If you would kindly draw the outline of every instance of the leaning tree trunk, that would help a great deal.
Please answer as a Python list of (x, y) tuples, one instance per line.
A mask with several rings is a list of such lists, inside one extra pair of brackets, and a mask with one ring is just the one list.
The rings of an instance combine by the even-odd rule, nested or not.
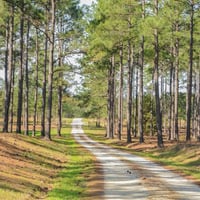
[(50, 47), (49, 60), (49, 64), (48, 81), (48, 95), (47, 112), (47, 126), (45, 132), (45, 137), (47, 140), (51, 140), (51, 125), (52, 111), (52, 107), (53, 89), (53, 79), (54, 61), (54, 47), (55, 29), (55, 7), (56, 5), (55, 0), (51, 0), (51, 21), (50, 38)]
[(194, 24), (194, 0), (191, 0), (191, 4), (190, 23), (190, 42), (189, 59), (189, 65), (187, 73), (187, 94), (186, 111), (186, 141), (190, 141), (191, 139), (191, 121), (192, 101), (192, 79), (193, 61), (193, 40)]
[[(157, 141), (158, 147), (162, 148), (163, 146), (162, 126), (162, 115), (160, 105), (159, 85), (159, 50), (159, 46), (158, 31), (159, 30), (155, 29), (154, 36), (155, 41), (154, 44), (155, 55), (154, 60), (154, 88), (155, 92), (156, 114), (157, 134)], [(158, 15), (158, 0), (155, 0), (155, 14)]]

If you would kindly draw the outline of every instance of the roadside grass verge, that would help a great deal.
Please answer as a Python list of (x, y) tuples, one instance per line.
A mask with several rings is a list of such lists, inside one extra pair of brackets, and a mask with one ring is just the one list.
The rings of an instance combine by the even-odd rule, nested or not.
[(55, 135), (56, 131), (52, 130), (52, 141), (48, 141), (44, 140), (39, 137), (29, 137), (17, 134), (5, 133), (0, 134), (0, 157), (1, 161), (0, 166), (0, 199), (9, 200), (20, 200), (49, 199), (53, 200), (66, 199), (80, 199), (87, 194), (87, 184), (88, 174), (92, 173), (93, 167), (93, 157), (76, 143), (71, 135), (71, 128), (65, 128), (62, 132), (62, 136), (58, 137)]
[[(88, 190), (87, 186), (88, 182), (87, 181), (92, 173), (94, 172), (94, 156), (89, 153), (88, 151), (83, 148), (74, 140), (72, 135), (70, 134), (66, 134), (67, 140), (66, 142), (65, 140), (66, 146), (66, 153), (68, 162), (67, 163), (66, 167), (59, 173), (58, 177), (54, 181), (53, 188), (48, 194), (47, 198), (44, 199), (47, 200), (73, 200), (84, 199), (85, 196), (87, 196)], [(63, 141), (57, 141), (59, 143)]]
[(94, 124), (90, 126), (84, 126), (84, 130), (87, 135), (93, 139), (99, 142), (113, 147), (119, 149), (127, 151), (130, 153), (148, 158), (149, 159), (167, 167), (173, 170), (182, 175), (192, 179), (197, 183), (200, 184), (200, 144), (196, 142), (191, 142), (190, 144), (182, 142), (176, 143), (178, 142), (173, 142), (165, 141), (165, 148), (161, 149), (156, 147), (156, 138), (151, 138), (145, 137), (145, 144), (139, 144), (139, 138), (133, 138), (132, 144), (127, 144), (125, 140), (119, 141), (116, 135), (116, 139), (105, 139), (105, 128), (96, 128)]

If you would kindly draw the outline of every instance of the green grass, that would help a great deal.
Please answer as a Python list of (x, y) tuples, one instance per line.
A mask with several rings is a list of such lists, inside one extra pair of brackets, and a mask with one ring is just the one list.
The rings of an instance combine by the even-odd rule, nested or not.
[(199, 182), (200, 182), (200, 152), (199, 143), (190, 144), (178, 143), (174, 143), (173, 146), (161, 149), (159, 148), (147, 149), (139, 150), (135, 149), (131, 149), (126, 143), (127, 142), (120, 142), (116, 139), (110, 140), (112, 139), (107, 139), (104, 137), (105, 133), (105, 129), (103, 128), (97, 128), (93, 126), (85, 126), (84, 129), (86, 134), (92, 138), (93, 139), (99, 142), (113, 147), (119, 149), (127, 151), (130, 153), (144, 157), (145, 157), (162, 165), (169, 167), (174, 170), (184, 175), (186, 175), (192, 177)]
[[(48, 194), (48, 198), (47, 196), (46, 200), (74, 200), (83, 199), (85, 195), (87, 192), (87, 180), (88, 174), (92, 173), (94, 166), (93, 162), (94, 160), (93, 156), (90, 154), (78, 144), (75, 142), (71, 134), (68, 133), (64, 136), (68, 139), (64, 141), (66, 144), (66, 154), (68, 162), (67, 163), (66, 167), (60, 172), (58, 177), (53, 185), (53, 189)], [(62, 143), (63, 143), (63, 141), (59, 139), (55, 142)], [(66, 132), (65, 130), (62, 131)]]
[(186, 175), (191, 176), (199, 181), (200, 181), (200, 154), (199, 145), (177, 144), (178, 145), (161, 150), (156, 150), (150, 153), (142, 153), (141, 155), (147, 156), (148, 157), (164, 165), (169, 166), (178, 171)]
[(93, 162), (94, 157), (85, 150), (81, 148), (79, 144), (76, 143), (71, 134), (71, 127), (63, 128), (61, 137), (56, 136), (56, 130), (52, 130), (52, 141), (47, 141), (40, 138), (40, 136), (34, 137), (15, 134), (0, 134), (0, 155), (1, 159), (0, 172), (0, 199), (9, 200), (22, 200), (47, 199), (45, 200), (83, 199), (87, 192), (87, 186), (88, 174), (92, 173), (94, 165)]

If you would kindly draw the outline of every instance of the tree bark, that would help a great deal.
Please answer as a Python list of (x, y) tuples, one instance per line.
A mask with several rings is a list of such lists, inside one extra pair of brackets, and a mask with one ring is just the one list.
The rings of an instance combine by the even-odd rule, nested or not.
[(42, 107), (41, 124), (41, 136), (45, 137), (45, 126), (46, 110), (46, 99), (47, 83), (47, 67), (48, 57), (47, 59), (48, 55), (48, 40), (46, 36), (45, 41), (45, 52), (44, 59), (43, 76), (42, 93)]
[(50, 37), (50, 47), (49, 60), (49, 64), (48, 81), (48, 95), (47, 112), (47, 126), (45, 130), (45, 137), (47, 140), (51, 140), (51, 129), (52, 111), (52, 106), (53, 90), (53, 79), (54, 61), (54, 47), (55, 29), (55, 10), (56, 2), (55, 0), (51, 0), (51, 22)]
[(6, 32), (7, 33), (6, 42), (7, 43), (5, 59), (5, 91), (4, 110), (4, 119), (3, 128), (3, 132), (9, 132), (8, 128), (9, 120), (9, 114), (11, 98), (12, 77), (13, 71), (13, 38), (14, 20), (14, 8), (15, 7), (11, 6), (11, 14), (9, 17), (8, 22), (8, 26)]
[[(172, 138), (172, 124), (173, 126), (172, 122), (173, 108), (173, 94), (172, 96), (173, 92), (173, 81), (174, 67), (173, 62), (171, 62), (170, 71), (169, 87), (169, 95), (170, 99), (169, 106), (168, 123), (168, 140), (171, 140)], [(172, 51), (173, 53), (173, 47), (171, 50), (171, 56), (173, 56)]]
[(11, 98), (10, 107), (11, 105), (10, 112), (10, 132), (13, 132), (14, 116), (14, 93), (15, 77), (15, 67), (16, 57), (14, 54), (13, 58), (14, 56), (13, 61), (14, 59), (13, 64), (13, 69), (12, 76), (11, 91)]
[[(179, 39), (176, 39), (175, 48), (175, 88), (174, 105), (174, 119), (175, 117), (174, 126), (175, 126), (174, 128), (175, 134), (174, 132), (175, 138), (178, 142), (179, 138), (179, 134), (178, 119), (178, 105), (179, 89)], [(176, 24), (176, 29), (177, 33), (179, 31), (178, 24)]]
[[(140, 56), (139, 73), (139, 87), (138, 104), (138, 130), (140, 137), (139, 142), (142, 143), (144, 142), (144, 135), (143, 130), (144, 132), (143, 119), (143, 76), (144, 60), (144, 36), (142, 36), (141, 43), (141, 51)], [(145, 17), (145, 0), (143, 0), (142, 3), (142, 19), (146, 18)]]
[(197, 98), (196, 96), (197, 100), (197, 138), (199, 138), (200, 136), (200, 54), (199, 57), (197, 69)]
[(121, 137), (123, 129), (123, 78), (124, 74), (123, 63), (123, 44), (120, 48), (120, 76), (119, 91), (118, 109), (118, 139), (121, 140)]
[(16, 131), (17, 133), (21, 133), (22, 117), (22, 113), (23, 95), (23, 90), (24, 72), (23, 68), (24, 66), (24, 60), (23, 62), (24, 56), (24, 0), (22, 2), (21, 12), (20, 27), (20, 60), (19, 74), (18, 79), (18, 98), (17, 115), (17, 122)]
[[(62, 82), (63, 76), (63, 72), (61, 72), (63, 71), (59, 72), (59, 76), (58, 91), (57, 96), (58, 94), (58, 112), (57, 110), (58, 115), (57, 130), (57, 135), (60, 136), (61, 136), (62, 120), (62, 96), (63, 91)], [(59, 42), (59, 59), (58, 64), (60, 68), (62, 67), (63, 63), (62, 53), (63, 51), (63, 42), (61, 39)], [(62, 32), (62, 22), (60, 22), (61, 30)]]
[(128, 41), (128, 83), (127, 100), (127, 143), (131, 143), (132, 141), (131, 134), (132, 130), (131, 132), (132, 124), (132, 91), (133, 75), (133, 63), (131, 62), (133, 58), (133, 53), (131, 52), (133, 52), (131, 47), (131, 43), (132, 42)]
[[(158, 31), (159, 30), (155, 29), (154, 36), (155, 41), (154, 44), (155, 55), (154, 60), (154, 85), (155, 95), (156, 111), (156, 115), (157, 133), (157, 141), (158, 147), (162, 148), (163, 146), (162, 126), (162, 115), (160, 105), (159, 85), (159, 46)], [(155, 14), (158, 15), (158, 0), (155, 0)]]
[(28, 62), (29, 56), (29, 35), (30, 27), (30, 23), (28, 20), (27, 24), (27, 28), (26, 41), (26, 56), (25, 73), (25, 103), (24, 101), (25, 105), (25, 114), (24, 118), (25, 116), (24, 133), (26, 135), (28, 135), (29, 131), (29, 79), (28, 70), (28, 66), (29, 60)]
[(194, 1), (192, 0), (190, 2), (191, 9), (190, 14), (190, 42), (189, 59), (189, 65), (187, 73), (187, 90), (186, 113), (186, 141), (190, 141), (191, 139), (191, 118), (192, 104), (191, 106), (192, 100), (192, 79), (193, 61), (193, 46), (194, 34), (193, 36), (194, 28)]
[(114, 122), (115, 117), (114, 114), (115, 108), (114, 110), (115, 98), (115, 58), (113, 54), (110, 61), (110, 64), (108, 76), (108, 121), (107, 134), (107, 138), (113, 139), (114, 137), (114, 133), (115, 129)]
[(38, 31), (36, 28), (36, 48), (35, 52), (36, 58), (35, 75), (34, 74), (35, 85), (34, 100), (34, 104), (33, 119), (33, 125), (32, 136), (35, 136), (36, 132), (37, 116), (37, 112), (38, 96), (38, 77), (39, 61), (39, 48), (38, 35)]

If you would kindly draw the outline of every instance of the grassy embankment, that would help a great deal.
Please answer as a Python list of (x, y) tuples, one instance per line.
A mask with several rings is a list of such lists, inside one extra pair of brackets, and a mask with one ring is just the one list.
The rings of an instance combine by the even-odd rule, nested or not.
[[(149, 137), (145, 136), (145, 144), (139, 144), (139, 139), (135, 137), (130, 145), (125, 142), (125, 135), (121, 142), (116, 139), (110, 140), (105, 138), (105, 128), (96, 128), (95, 123), (90, 121), (88, 126), (84, 126), (85, 133), (95, 140), (100, 142), (111, 146), (117, 148), (127, 151), (134, 154), (142, 156), (157, 162), (173, 170), (174, 170), (183, 175), (193, 179), (200, 185), (200, 143), (194, 141), (190, 143), (181, 142), (177, 143), (178, 142), (169, 141), (165, 138), (164, 144), (166, 148), (160, 149), (156, 147), (156, 137)], [(88, 121), (85, 122), (88, 124)]]
[(0, 134), (0, 157), (1, 161), (0, 168), (0, 199), (8, 200), (43, 199), (48, 200), (81, 199), (85, 196), (87, 196), (87, 185), (86, 181), (90, 177), (87, 175), (93, 172), (93, 165), (94, 158), (78, 144), (74, 140), (70, 133), (71, 132), (70, 128), (64, 128), (62, 137), (58, 137), (52, 132), (52, 137), (53, 141), (46, 141), (38, 137), (33, 138), (17, 134)]

